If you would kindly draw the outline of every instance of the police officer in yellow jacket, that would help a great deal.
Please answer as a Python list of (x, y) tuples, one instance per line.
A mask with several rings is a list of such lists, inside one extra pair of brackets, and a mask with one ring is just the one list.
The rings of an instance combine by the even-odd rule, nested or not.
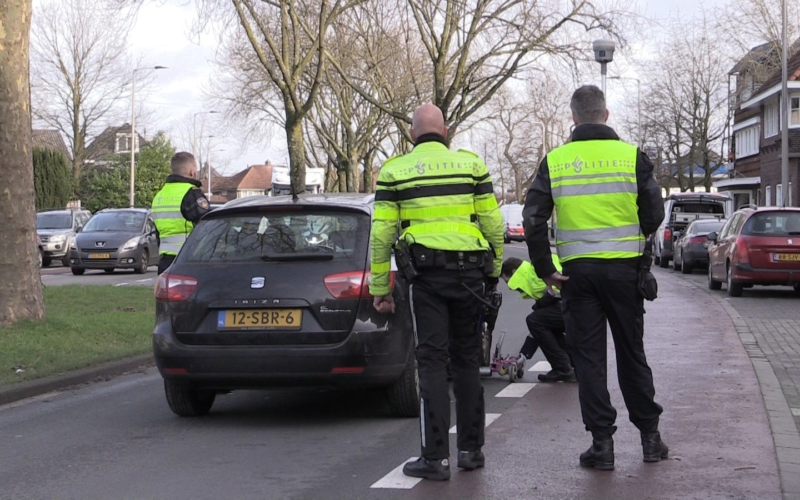
[(193, 155), (187, 152), (178, 152), (171, 158), (171, 174), (167, 177), (165, 185), (155, 196), (152, 203), (151, 210), (160, 240), (158, 274), (162, 273), (171, 265), (196, 223), (211, 209), (209, 203), (201, 189), (201, 182), (197, 180), (197, 163)]
[(411, 132), (416, 147), (409, 154), (389, 159), (382, 167), (377, 184), (373, 227), (371, 235), (371, 292), (376, 310), (386, 314), (394, 311), (389, 278), (392, 242), (400, 224), (399, 245), (407, 245), (418, 274), (409, 286), (419, 379), (422, 457), (405, 465), (403, 471), (408, 476), (445, 481), (450, 477), (449, 454), (450, 405), (446, 365), (449, 356), (456, 402), (457, 424), (458, 468), (469, 470), (484, 466), (483, 452), (485, 417), (483, 389), (479, 375), (481, 341), (476, 327), (480, 301), (486, 286), (496, 287), (502, 264), (503, 227), (490, 176), (481, 158), (468, 151), (450, 151), (446, 144), (447, 131), (441, 111), (430, 103), (415, 110)]
[[(553, 288), (549, 290), (545, 282), (537, 276), (531, 263), (512, 256), (505, 260), (502, 267), (501, 278), (505, 281), (510, 289), (519, 292), (522, 298), (535, 300), (533, 311), (525, 318), (529, 334), (524, 342), (517, 362), (518, 372), (524, 368), (525, 361), (531, 359), (537, 349), (541, 347), (543, 354), (551, 366), (549, 373), (538, 374), (538, 380), (545, 383), (560, 382), (577, 382), (570, 358), (566, 351), (565, 328), (559, 292)], [(557, 256), (553, 255), (551, 260), (558, 271), (562, 270)]]
[[(646, 237), (656, 231), (664, 215), (660, 186), (654, 178), (652, 162), (637, 147), (621, 141), (613, 129), (605, 125), (608, 115), (604, 93), (595, 86), (583, 86), (575, 91), (570, 102), (575, 126), (571, 142), (551, 151), (542, 162), (526, 197), (523, 219), (530, 258), (539, 277), (561, 290), (569, 350), (576, 370), (583, 422), (593, 436), (592, 446), (580, 456), (580, 465), (605, 470), (614, 469), (613, 434), (615, 430), (616, 411), (611, 404), (607, 387), (607, 322), (611, 328), (616, 354), (619, 383), (631, 422), (640, 430), (644, 462), (657, 462), (667, 456), (668, 448), (661, 440), (658, 426), (662, 407), (654, 401), (655, 392), (652, 373), (646, 359), (643, 343), (643, 297), (638, 288), (638, 274)], [(555, 206), (558, 218), (556, 248), (563, 267), (563, 275), (553, 266), (546, 224)]]

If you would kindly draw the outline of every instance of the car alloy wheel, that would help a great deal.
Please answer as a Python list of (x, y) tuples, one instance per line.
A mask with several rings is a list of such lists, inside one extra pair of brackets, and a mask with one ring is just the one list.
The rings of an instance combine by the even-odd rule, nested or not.
[(743, 286), (741, 283), (737, 283), (733, 281), (732, 272), (732, 266), (728, 263), (727, 270), (727, 292), (729, 296), (734, 297), (741, 297), (743, 290)]
[(721, 282), (714, 280), (714, 279), (712, 275), (712, 269), (711, 262), (709, 262), (708, 271), (708, 276), (707, 280), (708, 288), (712, 290), (720, 290), (721, 288)]

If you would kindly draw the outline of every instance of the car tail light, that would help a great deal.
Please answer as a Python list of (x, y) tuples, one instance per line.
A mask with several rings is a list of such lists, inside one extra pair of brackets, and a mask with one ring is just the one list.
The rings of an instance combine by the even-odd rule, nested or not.
[(740, 236), (736, 239), (735, 246), (735, 253), (734, 257), (736, 262), (740, 264), (749, 264), (749, 251), (746, 242), (745, 238)]
[(707, 242), (707, 237), (703, 236), (698, 236), (700, 237), (694, 237), (690, 238), (689, 243), (692, 244), (703, 244)]
[(672, 238), (672, 233), (671, 229), (667, 228), (665, 228), (664, 233), (664, 241), (670, 241)]
[[(324, 278), (324, 283), (330, 294), (337, 299), (368, 298), (372, 297), (368, 289), (370, 275), (370, 271), (354, 271), (330, 275)], [(394, 272), (390, 272), (390, 284), (394, 285)]]
[(196, 278), (174, 274), (166, 272), (158, 277), (155, 294), (157, 300), (173, 302), (185, 301), (193, 294), (197, 286), (198, 282)]

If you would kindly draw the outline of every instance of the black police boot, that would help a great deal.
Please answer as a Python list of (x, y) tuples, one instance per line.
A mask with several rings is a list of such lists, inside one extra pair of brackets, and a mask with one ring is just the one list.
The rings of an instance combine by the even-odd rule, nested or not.
[(585, 452), (580, 455), (580, 465), (584, 467), (592, 467), (599, 470), (614, 470), (614, 449), (612, 436), (609, 434), (593, 434), (593, 442), (591, 447)]
[(407, 476), (432, 480), (443, 481), (450, 479), (450, 468), (448, 459), (441, 459), (435, 460), (422, 457), (415, 461), (406, 463), (403, 468), (403, 473)]
[(641, 432), (641, 439), (643, 451), (644, 462), (658, 462), (663, 459), (667, 458), (669, 450), (668, 446), (661, 440), (660, 431), (656, 431), (652, 432)]
[(457, 465), (460, 469), (471, 470), (484, 467), (485, 463), (485, 457), (482, 451), (479, 450), (475, 451), (459, 451)]
[(565, 382), (572, 383), (577, 382), (574, 370), (571, 369), (567, 372), (560, 372), (553, 370), (545, 374), (539, 374), (537, 378), (539, 381), (547, 383), (560, 382)]

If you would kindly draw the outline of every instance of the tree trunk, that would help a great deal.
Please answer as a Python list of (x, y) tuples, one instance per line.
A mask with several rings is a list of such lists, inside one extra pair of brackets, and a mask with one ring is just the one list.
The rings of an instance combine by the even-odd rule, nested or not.
[(364, 180), (363, 184), (365, 193), (370, 193), (374, 191), (373, 186), (373, 163), (375, 155), (374, 149), (372, 149), (365, 155), (364, 168)]
[(0, 0), (0, 197), (3, 201), (3, 208), (0, 212), (0, 226), (4, 228), (4, 237), (0, 239), (0, 325), (9, 325), (24, 319), (41, 320), (45, 315), (35, 236), (34, 182), (33, 177), (29, 70), (29, 38), (32, 4), (31, 0)]
[(357, 174), (359, 162), (357, 158), (351, 156), (348, 160), (347, 169), (347, 192), (358, 192), (358, 178)]
[(292, 186), (295, 193), (301, 193), (305, 190), (306, 180), (306, 171), (304, 135), (301, 120), (297, 119), (287, 119), (285, 129), (288, 140), (288, 147), (290, 175)]

